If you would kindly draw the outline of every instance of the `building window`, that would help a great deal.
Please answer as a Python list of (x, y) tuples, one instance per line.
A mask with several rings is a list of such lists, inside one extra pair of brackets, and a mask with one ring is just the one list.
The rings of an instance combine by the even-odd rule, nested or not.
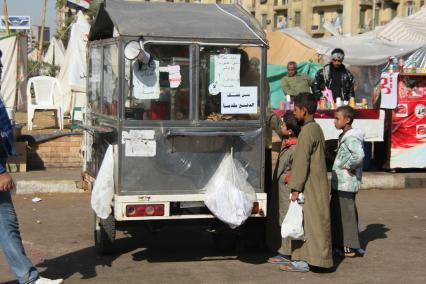
[(284, 5), (288, 5), (288, 1), (290, 0), (282, 0), (282, 4)]
[(296, 13), (295, 11), (294, 23), (295, 21), (295, 26), (299, 27), (301, 24), (301, 13), (302, 12), (298, 11)]
[(365, 26), (366, 10), (362, 9), (360, 11), (360, 28), (364, 28)]
[(420, 7), (423, 7), (425, 3), (425, 1), (423, 0), (421, 1), (420, 2)]
[(325, 19), (324, 18), (324, 13), (325, 12), (321, 11), (319, 13), (319, 20), (320, 20), (319, 24), (320, 28), (322, 28), (324, 24)]
[(407, 16), (411, 16), (410, 15), (414, 14), (414, 7), (412, 2), (408, 2), (407, 5)]
[(265, 28), (267, 27), (267, 14), (262, 14), (261, 23), (262, 23), (262, 27)]

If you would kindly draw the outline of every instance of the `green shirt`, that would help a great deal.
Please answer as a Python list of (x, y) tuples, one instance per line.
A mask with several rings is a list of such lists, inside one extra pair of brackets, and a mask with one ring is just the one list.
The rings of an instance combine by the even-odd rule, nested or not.
[(302, 73), (297, 73), (296, 75), (292, 77), (286, 76), (282, 79), (281, 84), (283, 90), (286, 95), (288, 94), (289, 95), (293, 97), (298, 95), (299, 93), (306, 92), (311, 92), (310, 85), (311, 85), (313, 81), (314, 80), (307, 75)]

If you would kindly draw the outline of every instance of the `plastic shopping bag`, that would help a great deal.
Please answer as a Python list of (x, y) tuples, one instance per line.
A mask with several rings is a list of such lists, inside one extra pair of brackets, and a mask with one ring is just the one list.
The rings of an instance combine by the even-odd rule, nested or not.
[(296, 201), (291, 201), (290, 205), (281, 227), (281, 234), (283, 238), (290, 238), (294, 240), (304, 240), (303, 215), (303, 209), (301, 205)]
[(233, 159), (232, 154), (227, 154), (224, 158), (213, 176), (204, 188), (205, 192), (204, 202), (213, 215), (214, 215), (220, 220), (226, 223), (232, 228), (240, 226), (251, 215), (253, 204), (256, 200), (256, 194), (254, 189), (247, 180), (248, 174), (244, 168), (238, 160)]
[(113, 147), (114, 146), (110, 145), (107, 150), (104, 157), (96, 179), (94, 185), (93, 190), (91, 196), (91, 205), (96, 214), (99, 218), (106, 219), (108, 218), (112, 211), (112, 202), (114, 194), (114, 183), (113, 174), (114, 166)]

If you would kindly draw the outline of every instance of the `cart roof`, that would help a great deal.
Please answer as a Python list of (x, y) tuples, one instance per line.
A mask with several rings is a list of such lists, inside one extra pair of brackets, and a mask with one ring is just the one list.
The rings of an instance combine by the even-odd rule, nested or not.
[(165, 38), (172, 39), (219, 40), (229, 40), (253, 42), (261, 44), (266, 42), (266, 36), (259, 24), (251, 15), (251, 14), (238, 5), (195, 4), (185, 3), (170, 3), (148, 2), (133, 0), (106, 0), (100, 7), (94, 23), (90, 31), (89, 39), (90, 41), (113, 37), (114, 28), (115, 26), (120, 36), (138, 36)]

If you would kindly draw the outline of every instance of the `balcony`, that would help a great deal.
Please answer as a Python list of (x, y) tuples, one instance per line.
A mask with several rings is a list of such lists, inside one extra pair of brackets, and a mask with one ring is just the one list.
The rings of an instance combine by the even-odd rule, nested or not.
[(343, 6), (344, 0), (313, 0), (312, 7), (315, 8), (326, 7), (330, 7)]
[(273, 10), (276, 11), (283, 11), (288, 10), (288, 5), (276, 4), (278, 5), (274, 5)]
[(311, 27), (311, 31), (312, 35), (317, 35), (315, 36), (323, 35), (325, 34), (325, 30), (322, 26), (316, 25), (312, 25)]

